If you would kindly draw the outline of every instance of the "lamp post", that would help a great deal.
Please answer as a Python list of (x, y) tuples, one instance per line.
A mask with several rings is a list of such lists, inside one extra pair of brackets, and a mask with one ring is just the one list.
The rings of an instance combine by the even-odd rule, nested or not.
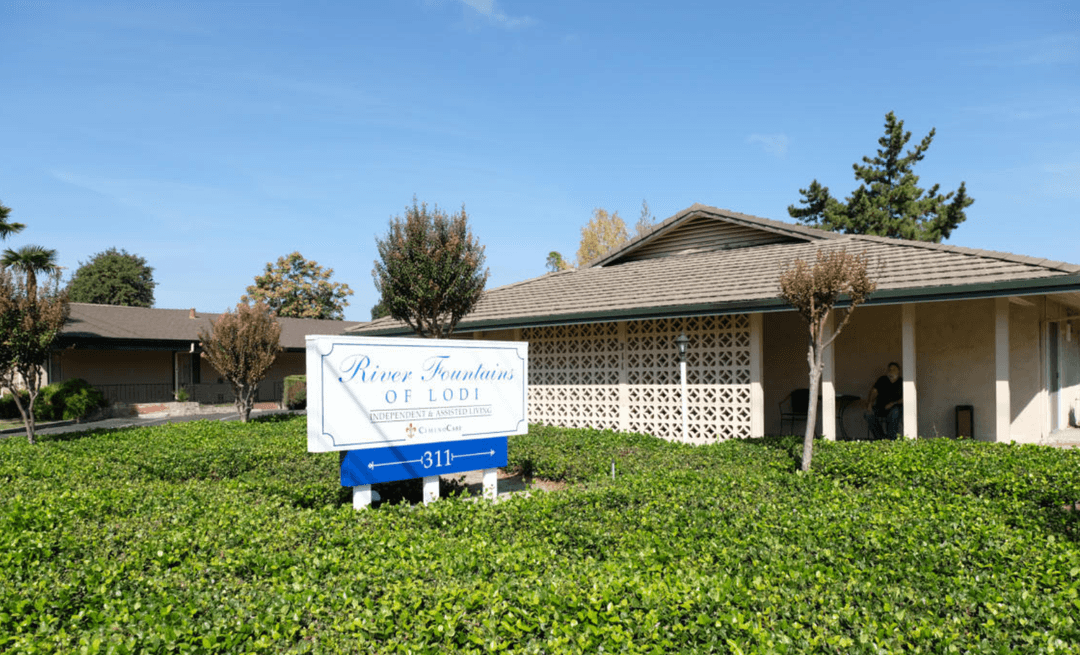
[(678, 355), (680, 368), (681, 392), (682, 439), (685, 443), (687, 440), (688, 427), (687, 422), (687, 401), (686, 378), (686, 359), (688, 347), (690, 339), (683, 333), (681, 333), (675, 340), (678, 351)]

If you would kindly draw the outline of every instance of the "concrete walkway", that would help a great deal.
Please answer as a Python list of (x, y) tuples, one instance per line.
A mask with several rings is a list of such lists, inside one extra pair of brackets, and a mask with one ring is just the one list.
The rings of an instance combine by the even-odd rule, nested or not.
[(1080, 447), (1080, 428), (1065, 428), (1051, 433), (1042, 444), (1062, 448), (1076, 448)]

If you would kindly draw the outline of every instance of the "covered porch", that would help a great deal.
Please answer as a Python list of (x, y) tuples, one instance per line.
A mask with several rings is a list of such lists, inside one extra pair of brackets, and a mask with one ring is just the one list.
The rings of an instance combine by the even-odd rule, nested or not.
[[(1046, 442), (1055, 432), (1075, 425), (1080, 406), (1080, 294), (1070, 293), (860, 306), (827, 355), (816, 431), (827, 439), (867, 437), (862, 400), (890, 361), (901, 364), (904, 393), (902, 432), (907, 437), (970, 437), (989, 441)], [(558, 425), (645, 432), (663, 438), (696, 443), (804, 431), (805, 423), (782, 425), (780, 404), (793, 390), (808, 387), (807, 332), (801, 318), (793, 311), (768, 312), (589, 323), (474, 332), (463, 336), (482, 339), (526, 340), (530, 342), (530, 420)], [(682, 434), (681, 397), (675, 336), (688, 334), (688, 434)], [(970, 408), (970, 421), (957, 424), (957, 406)]]
[[(818, 432), (833, 440), (844, 428), (852, 437), (867, 434), (861, 406), (848, 408), (840, 422), (836, 397), (857, 396), (862, 400), (890, 361), (900, 363), (904, 382), (903, 434), (909, 437), (964, 436), (989, 441), (1039, 443), (1076, 423), (1080, 400), (1080, 295), (1069, 293), (912, 303), (860, 307), (826, 356)], [(763, 323), (763, 371), (765, 433), (781, 433), (778, 403), (793, 389), (807, 386), (806, 329), (798, 315), (789, 312), (766, 314)], [(957, 425), (957, 407), (971, 407), (971, 426)]]

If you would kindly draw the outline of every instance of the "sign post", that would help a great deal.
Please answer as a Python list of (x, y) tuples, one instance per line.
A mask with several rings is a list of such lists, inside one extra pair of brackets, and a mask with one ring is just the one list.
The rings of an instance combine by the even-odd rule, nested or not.
[(330, 336), (307, 336), (308, 448), (310, 452), (344, 451), (341, 464), (341, 485), (353, 487), (354, 508), (369, 507), (374, 483), (423, 477), (423, 497), (426, 504), (439, 498), (439, 475), (483, 469), (485, 497), (495, 497), (498, 467), (507, 465), (507, 436), (527, 433), (527, 343), (463, 340)]

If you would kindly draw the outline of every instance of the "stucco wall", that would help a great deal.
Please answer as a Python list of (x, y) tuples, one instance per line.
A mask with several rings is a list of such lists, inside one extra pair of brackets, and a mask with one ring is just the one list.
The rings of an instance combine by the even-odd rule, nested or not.
[(974, 435), (975, 439), (986, 440), (994, 438), (996, 402), (995, 325), (995, 305), (992, 299), (923, 303), (916, 308), (916, 381), (920, 436), (941, 436), (956, 437), (955, 414), (958, 405), (971, 405), (974, 411)]
[[(282, 382), (286, 376), (295, 375), (304, 375), (306, 371), (305, 352), (281, 352), (267, 372), (263, 382)], [(220, 374), (209, 362), (204, 355), (201, 359), (200, 373), (202, 384), (212, 384), (216, 383), (227, 384)]]
[(1038, 443), (1042, 438), (1047, 425), (1046, 397), (1043, 393), (1045, 358), (1041, 346), (1043, 328), (1040, 321), (1042, 312), (1041, 303), (1024, 305), (1010, 304), (1010, 392), (1012, 423), (1010, 439), (1022, 443)]
[[(807, 328), (801, 318), (794, 312), (764, 314), (763, 319), (763, 338), (762, 384), (765, 419), (764, 428), (766, 434), (781, 434), (781, 426), (779, 404), (793, 389), (808, 387), (807, 338)], [(793, 428), (789, 423), (783, 426), (783, 432), (801, 434), (805, 428), (804, 423), (796, 423)]]
[(62, 380), (81, 378), (95, 385), (130, 384), (173, 384), (173, 353), (164, 351), (98, 350), (81, 350), (73, 349), (59, 351), (60, 372)]
[[(1065, 405), (1063, 428), (1065, 424), (1080, 428), (1080, 319), (1072, 320), (1072, 327), (1068, 334), (1068, 340), (1063, 333), (1059, 339), (1059, 350), (1062, 361), (1060, 402)], [(1064, 326), (1060, 329), (1065, 332)]]

